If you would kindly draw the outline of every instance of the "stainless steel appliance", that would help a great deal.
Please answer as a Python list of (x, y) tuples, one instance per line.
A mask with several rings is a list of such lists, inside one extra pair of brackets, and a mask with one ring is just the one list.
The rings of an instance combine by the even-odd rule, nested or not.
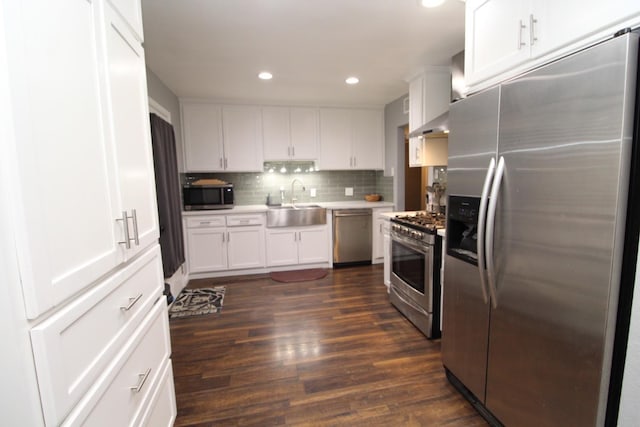
[(183, 192), (183, 206), (185, 211), (198, 210), (230, 209), (234, 207), (234, 191), (233, 184), (227, 183), (207, 183), (211, 180), (199, 180), (183, 185), (182, 194)]
[(628, 328), (630, 300), (637, 256), (639, 207), (637, 184), (638, 111), (634, 110), (637, 87), (638, 35), (627, 33), (452, 104), (450, 111), (448, 186), (449, 195), (444, 288), (442, 354), (449, 379), (492, 424), (512, 426), (615, 425)]
[(444, 215), (424, 212), (413, 215), (398, 216), (391, 219), (391, 284), (389, 292), (391, 303), (424, 334), (429, 338), (440, 338), (440, 274), (442, 243), (442, 238), (437, 235), (437, 229), (444, 227)]
[(334, 267), (363, 264), (370, 264), (372, 256), (372, 213), (371, 209), (341, 209), (333, 211), (332, 217), (333, 221), (333, 263)]

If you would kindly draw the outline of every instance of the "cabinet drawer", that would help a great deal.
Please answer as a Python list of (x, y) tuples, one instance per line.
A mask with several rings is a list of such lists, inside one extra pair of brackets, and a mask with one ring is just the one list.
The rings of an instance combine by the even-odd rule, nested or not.
[(146, 410), (141, 419), (132, 424), (136, 425), (154, 427), (169, 427), (173, 426), (177, 413), (172, 368), (171, 359), (167, 360), (159, 381), (159, 386), (155, 388), (155, 392), (151, 399), (150, 403), (146, 406)]
[(42, 323), (31, 330), (32, 346), (46, 424), (58, 425), (74, 406), (94, 383), (131, 335), (158, 298), (162, 296), (163, 278), (159, 246), (156, 245), (126, 268), (108, 279)]
[(212, 216), (192, 217), (186, 218), (186, 228), (195, 228), (218, 227), (225, 227), (225, 217), (222, 215), (218, 216)]
[(226, 226), (236, 226), (259, 225), (264, 225), (266, 221), (265, 220), (265, 214), (254, 214), (250, 215), (230, 215), (226, 217)]
[(122, 426), (133, 425), (133, 421), (144, 413), (159, 383), (163, 367), (170, 355), (169, 333), (166, 303), (164, 300), (158, 300), (150, 314), (132, 337), (115, 361), (65, 422), (65, 426), (85, 425), (92, 426)]

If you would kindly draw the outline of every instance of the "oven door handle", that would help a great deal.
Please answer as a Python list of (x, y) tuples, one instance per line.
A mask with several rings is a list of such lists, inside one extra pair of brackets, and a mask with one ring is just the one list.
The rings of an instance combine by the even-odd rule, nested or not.
[(488, 298), (486, 272), (485, 245), (485, 237), (486, 215), (487, 207), (491, 185), (493, 179), (496, 166), (495, 158), (492, 157), (486, 175), (482, 191), (478, 215), (477, 234), (477, 260), (482, 294), (484, 303), (488, 305)]
[(497, 298), (496, 271), (495, 267), (494, 252), (495, 223), (496, 211), (501, 184), (503, 178), (505, 167), (504, 157), (501, 156), (498, 163), (491, 192), (487, 215), (487, 224), (486, 229), (487, 237), (485, 241), (486, 260), (489, 286), (489, 290), (492, 301), (493, 308), (497, 308), (498, 303)]
[(392, 233), (391, 236), (392, 242), (394, 241), (398, 243), (402, 244), (414, 250), (419, 252), (424, 255), (427, 255), (430, 250), (432, 246), (431, 244), (427, 243), (422, 244), (418, 244), (413, 241), (402, 236), (394, 233)]
[(404, 303), (408, 305), (414, 309), (420, 312), (425, 315), (430, 315), (430, 313), (411, 300), (403, 296), (403, 292), (399, 289), (396, 286), (395, 288), (392, 284), (391, 291), (392, 292), (394, 292), (397, 297)]

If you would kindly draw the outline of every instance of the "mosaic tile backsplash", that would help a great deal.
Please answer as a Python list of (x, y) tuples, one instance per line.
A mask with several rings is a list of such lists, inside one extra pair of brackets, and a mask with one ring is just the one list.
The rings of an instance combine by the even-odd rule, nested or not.
[[(188, 177), (201, 178), (217, 178), (234, 184), (235, 205), (246, 205), (265, 204), (269, 194), (273, 203), (280, 203), (281, 187), (284, 191), (284, 202), (289, 204), (291, 197), (291, 187), (294, 179), (301, 180), (306, 190), (302, 191), (302, 185), (296, 181), (294, 187), (294, 193), (298, 203), (364, 200), (364, 195), (374, 193), (381, 194), (384, 201), (393, 201), (393, 177), (385, 177), (382, 171), (366, 170), (362, 171), (321, 171), (296, 173), (292, 172), (281, 173), (277, 171), (258, 173), (201, 173), (181, 174), (183, 183)], [(345, 196), (345, 190), (348, 186), (353, 188), (353, 196)], [(316, 190), (316, 197), (310, 197), (311, 188)]]

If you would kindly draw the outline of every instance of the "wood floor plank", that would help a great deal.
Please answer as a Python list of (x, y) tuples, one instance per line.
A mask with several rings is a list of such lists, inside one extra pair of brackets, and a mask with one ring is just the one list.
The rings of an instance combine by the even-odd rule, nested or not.
[(273, 282), (268, 275), (258, 275), (192, 280), (189, 288), (227, 285), (222, 313), (213, 315), (170, 320), (174, 372), (178, 413), (175, 426), (449, 426), (487, 426), (485, 422), (471, 406), (447, 381), (441, 361), (439, 340), (429, 341), (390, 304), (382, 279), (382, 265), (330, 270), (326, 277), (315, 281), (287, 283)]

